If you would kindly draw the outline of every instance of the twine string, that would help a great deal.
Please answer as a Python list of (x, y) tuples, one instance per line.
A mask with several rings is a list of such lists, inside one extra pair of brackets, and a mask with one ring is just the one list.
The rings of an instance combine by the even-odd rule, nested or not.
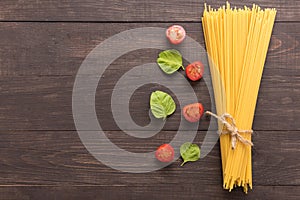
[(226, 113), (225, 113), (220, 116), (217, 115), (209, 111), (206, 111), (206, 114), (208, 114), (214, 117), (220, 121), (226, 128), (225, 130), (219, 131), (219, 135), (231, 134), (231, 144), (233, 149), (237, 148), (236, 147), (237, 140), (238, 140), (244, 144), (248, 145), (253, 146), (253, 143), (249, 140), (245, 139), (240, 133), (248, 133), (252, 134), (253, 132), (253, 130), (238, 130), (237, 126), (236, 128), (236, 123), (234, 119), (230, 114)]

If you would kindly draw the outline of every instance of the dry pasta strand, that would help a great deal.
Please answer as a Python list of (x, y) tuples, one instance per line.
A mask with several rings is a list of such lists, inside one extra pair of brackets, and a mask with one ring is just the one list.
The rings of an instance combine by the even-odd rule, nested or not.
[[(202, 23), (204, 34), (210, 69), (214, 91), (217, 115), (221, 117), (224, 113), (228, 113), (236, 120), (236, 125), (239, 130), (251, 130), (254, 116), (259, 88), (269, 44), (276, 15), (276, 9), (262, 9), (254, 3), (251, 9), (247, 7), (237, 9), (237, 8), (232, 9), (227, 1), (226, 5), (217, 9), (213, 9), (205, 4), (205, 8), (202, 19)], [(221, 134), (220, 140), (223, 175), (223, 187), (230, 191), (237, 186), (243, 187), (245, 193), (247, 193), (249, 186), (252, 190), (252, 175), (251, 152), (251, 146), (237, 141), (235, 150), (231, 148), (231, 136), (228, 134)], [(251, 134), (240, 132), (241, 136), (245, 139), (251, 141)], [(219, 122), (219, 132), (225, 131), (223, 124)]]

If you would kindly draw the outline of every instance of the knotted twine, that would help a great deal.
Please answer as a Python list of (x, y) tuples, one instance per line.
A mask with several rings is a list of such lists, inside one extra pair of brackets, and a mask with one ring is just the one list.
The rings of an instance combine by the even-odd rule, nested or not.
[(236, 124), (234, 119), (230, 114), (226, 113), (225, 113), (220, 116), (217, 115), (209, 111), (206, 111), (206, 114), (208, 114), (214, 117), (220, 121), (226, 128), (219, 132), (219, 135), (223, 135), (230, 134), (231, 136), (231, 144), (233, 149), (237, 148), (236, 147), (236, 145), (237, 139), (244, 144), (248, 145), (253, 146), (253, 143), (249, 140), (245, 139), (240, 133), (248, 133), (252, 134), (254, 132), (251, 130), (238, 130), (238, 127), (237, 129)]

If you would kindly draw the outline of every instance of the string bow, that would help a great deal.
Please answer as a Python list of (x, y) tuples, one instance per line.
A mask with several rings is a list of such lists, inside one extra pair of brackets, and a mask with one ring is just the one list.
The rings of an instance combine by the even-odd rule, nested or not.
[(251, 130), (238, 130), (238, 127), (237, 129), (235, 121), (234, 119), (230, 114), (226, 113), (222, 114), (224, 115), (219, 116), (209, 111), (206, 111), (206, 114), (208, 114), (214, 117), (220, 121), (220, 122), (227, 128), (219, 132), (219, 135), (231, 134), (231, 144), (233, 149), (235, 149), (237, 140), (238, 140), (244, 144), (248, 145), (253, 146), (253, 143), (249, 140), (245, 139), (240, 133), (248, 133), (252, 134), (254, 132)]

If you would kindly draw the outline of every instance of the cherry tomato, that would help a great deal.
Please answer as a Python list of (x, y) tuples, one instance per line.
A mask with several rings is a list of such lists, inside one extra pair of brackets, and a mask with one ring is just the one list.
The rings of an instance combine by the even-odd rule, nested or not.
[(196, 122), (200, 120), (201, 116), (202, 116), (204, 111), (203, 106), (201, 103), (194, 103), (192, 104), (186, 105), (183, 109), (183, 114), (186, 120), (190, 122)]
[(183, 27), (179, 25), (174, 25), (170, 27), (166, 30), (166, 35), (169, 40), (172, 44), (177, 44), (181, 43), (184, 39), (186, 35), (186, 33)]
[(203, 64), (199, 61), (195, 61), (197, 62), (194, 62), (188, 65), (185, 70), (187, 76), (190, 80), (195, 81), (196, 81), (202, 78), (204, 72), (204, 68)]
[(159, 161), (164, 162), (169, 162), (173, 161), (174, 157), (174, 150), (172, 146), (168, 144), (164, 144), (159, 147), (158, 148), (155, 153), (155, 156)]

